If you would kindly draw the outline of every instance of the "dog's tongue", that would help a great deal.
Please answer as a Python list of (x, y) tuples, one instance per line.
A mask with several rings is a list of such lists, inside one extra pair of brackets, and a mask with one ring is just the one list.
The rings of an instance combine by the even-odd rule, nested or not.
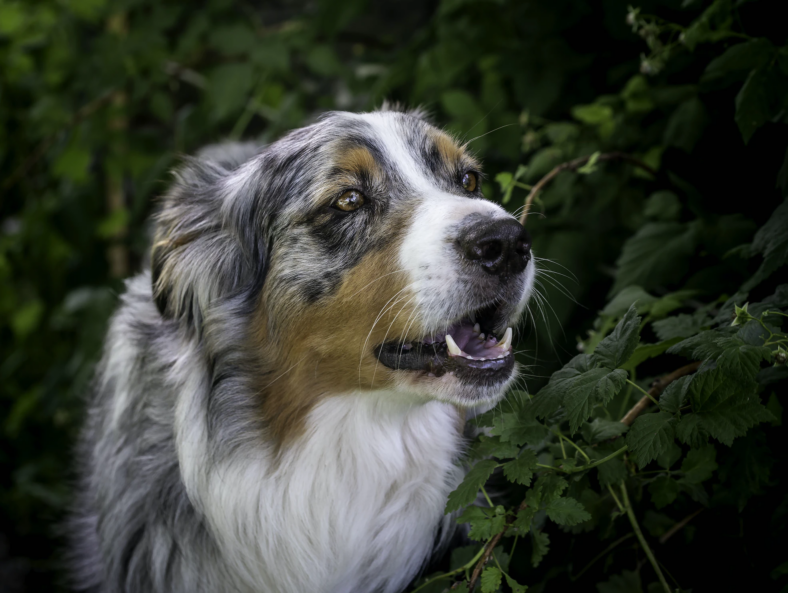
[(502, 358), (508, 355), (511, 350), (512, 330), (508, 327), (500, 343), (493, 335), (486, 336), (480, 330), (478, 324), (462, 323), (449, 329), (445, 337), (449, 355), (473, 359), (491, 359)]

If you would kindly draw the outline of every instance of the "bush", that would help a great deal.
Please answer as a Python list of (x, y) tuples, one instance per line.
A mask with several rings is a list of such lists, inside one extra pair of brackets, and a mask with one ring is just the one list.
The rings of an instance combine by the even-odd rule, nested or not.
[(0, 571), (9, 590), (53, 590), (59, 582), (55, 525), (69, 502), (70, 449), (101, 339), (123, 277), (140, 266), (148, 236), (144, 223), (178, 156), (224, 138), (271, 139), (329, 109), (368, 110), (386, 98), (426, 106), (486, 161), (485, 194), (516, 213), (536, 187), (527, 221), (540, 267), (540, 287), (518, 348), (525, 379), (502, 406), (475, 420), (486, 429), (468, 452), (473, 468), (446, 508), (451, 511), (506, 483), (504, 498), (462, 512), (475, 545), (454, 550), (443, 571), (423, 578), (414, 591), (464, 590), (473, 580), (482, 591), (597, 587), (598, 591), (725, 590), (746, 570), (749, 588), (764, 590), (786, 586), (785, 557), (771, 541), (784, 537), (788, 513), (779, 451), (785, 442), (780, 398), (785, 391), (788, 233), (787, 49), (783, 25), (769, 1), (651, 1), (636, 10), (617, 0), (599, 6), (567, 0), (540, 3), (494, 0), (282, 3), (266, 8), (213, 0), (200, 9), (149, 0), (0, 3), (0, 218), (0, 411)]

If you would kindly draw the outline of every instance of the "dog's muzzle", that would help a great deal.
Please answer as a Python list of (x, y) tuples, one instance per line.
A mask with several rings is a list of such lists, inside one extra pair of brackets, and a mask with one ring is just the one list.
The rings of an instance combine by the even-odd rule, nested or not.
[(531, 258), (531, 237), (525, 228), (517, 221), (513, 219), (496, 219), (467, 228), (457, 240), (457, 247), (464, 258), (468, 261), (481, 267), (483, 271), (493, 275), (507, 277), (517, 275), (524, 270)]

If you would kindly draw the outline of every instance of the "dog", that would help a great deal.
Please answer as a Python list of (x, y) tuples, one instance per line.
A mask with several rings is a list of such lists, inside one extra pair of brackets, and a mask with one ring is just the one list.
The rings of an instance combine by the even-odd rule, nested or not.
[(443, 515), (447, 496), (462, 481), (465, 415), (497, 404), (517, 375), (511, 333), (529, 299), (535, 275), (529, 234), (508, 212), (482, 197), (480, 165), (466, 149), (416, 111), (384, 109), (364, 114), (335, 112), (264, 147), (239, 143), (210, 148), (183, 163), (155, 218), (149, 269), (130, 279), (109, 328), (77, 454), (82, 463), (72, 526), (73, 571), (80, 590), (99, 592), (154, 592), (389, 593), (403, 590), (453, 534), (453, 518)]

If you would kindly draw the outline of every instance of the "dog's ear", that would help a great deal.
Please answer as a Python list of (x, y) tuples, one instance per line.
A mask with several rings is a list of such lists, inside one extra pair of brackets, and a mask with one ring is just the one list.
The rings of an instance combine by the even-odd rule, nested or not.
[[(260, 250), (265, 241), (254, 233), (239, 233), (234, 220), (240, 207), (248, 212), (254, 209), (255, 170), (253, 166), (238, 166), (237, 159), (196, 158), (187, 160), (182, 168), (177, 171), (175, 183), (164, 199), (155, 221), (155, 230), (150, 259), (151, 269), (152, 295), (158, 309), (165, 318), (182, 321), (199, 329), (206, 314), (221, 302), (225, 302), (255, 283), (264, 272), (265, 256)], [(231, 153), (219, 151), (225, 157)]]

